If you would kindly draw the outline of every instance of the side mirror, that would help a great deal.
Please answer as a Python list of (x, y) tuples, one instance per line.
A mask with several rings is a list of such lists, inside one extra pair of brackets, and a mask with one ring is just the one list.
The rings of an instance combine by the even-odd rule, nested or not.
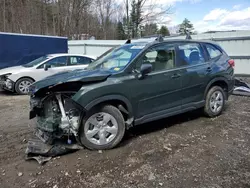
[(51, 66), (47, 64), (44, 64), (44, 70), (47, 71)]
[(152, 64), (148, 63), (146, 64), (142, 64), (140, 69), (141, 77), (139, 78), (144, 78), (146, 75), (152, 71)]

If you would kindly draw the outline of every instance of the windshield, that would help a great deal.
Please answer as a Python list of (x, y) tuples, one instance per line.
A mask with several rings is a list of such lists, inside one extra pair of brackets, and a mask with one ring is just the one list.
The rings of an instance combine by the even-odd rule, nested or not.
[(35, 66), (48, 59), (49, 59), (48, 56), (43, 56), (41, 57), (36, 59), (26, 64), (22, 65), (24, 67), (31, 67)]
[(88, 70), (99, 69), (104, 69), (116, 71), (122, 70), (125, 66), (129, 64), (144, 47), (144, 45), (127, 44), (120, 47), (115, 48), (105, 53), (99, 58), (88, 66), (86, 69)]

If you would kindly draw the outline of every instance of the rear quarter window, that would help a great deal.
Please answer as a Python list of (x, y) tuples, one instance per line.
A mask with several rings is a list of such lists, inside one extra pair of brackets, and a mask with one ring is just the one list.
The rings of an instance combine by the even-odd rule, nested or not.
[(213, 45), (209, 44), (205, 44), (206, 50), (207, 48), (208, 55), (209, 55), (211, 59), (218, 57), (222, 55), (222, 53), (218, 48)]

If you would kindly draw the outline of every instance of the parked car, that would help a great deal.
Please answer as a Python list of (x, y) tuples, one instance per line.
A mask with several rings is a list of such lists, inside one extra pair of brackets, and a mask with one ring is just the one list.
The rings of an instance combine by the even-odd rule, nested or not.
[(7, 90), (21, 94), (27, 94), (29, 86), (34, 82), (38, 81), (42, 79), (57, 73), (65, 71), (70, 71), (78, 69), (83, 69), (87, 67), (95, 58), (95, 57), (83, 55), (75, 54), (59, 53), (61, 54), (52, 54), (43, 56), (23, 65), (2, 69), (0, 71), (0, 77), (1, 85), (2, 89)]
[(30, 119), (37, 117), (37, 136), (45, 143), (52, 144), (55, 138), (64, 138), (75, 137), (78, 144), (82, 145), (90, 149), (99, 150), (112, 148), (118, 145), (123, 137), (126, 130), (132, 126), (152, 121), (197, 109), (202, 109), (208, 117), (215, 117), (221, 114), (224, 110), (225, 102), (233, 91), (234, 83), (234, 62), (218, 44), (209, 41), (189, 40), (162, 40), (158, 39), (153, 42), (145, 42), (125, 44), (112, 50), (97, 60), (87, 67), (86, 71), (80, 70), (55, 75), (37, 82), (30, 87), (30, 102), (31, 108), (30, 115)]

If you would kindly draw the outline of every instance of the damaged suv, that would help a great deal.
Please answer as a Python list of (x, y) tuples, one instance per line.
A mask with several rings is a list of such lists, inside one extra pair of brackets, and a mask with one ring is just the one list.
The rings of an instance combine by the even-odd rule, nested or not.
[(111, 50), (94, 62), (85, 70), (79, 70), (61, 73), (44, 79), (33, 84), (30, 88), (30, 102), (31, 108), (30, 115), (30, 119), (37, 117), (37, 136), (46, 143), (53, 144), (54, 139), (71, 138), (70, 143), (73, 137), (76, 143), (93, 150), (110, 149), (118, 145), (122, 139), (126, 130), (132, 126), (152, 121), (201, 108), (207, 116), (212, 117), (220, 115), (224, 108), (225, 102), (233, 90), (234, 82), (234, 62), (219, 45), (210, 41), (186, 40), (168, 40), (164, 41), (161, 37), (153, 42), (142, 42), (128, 43)]

